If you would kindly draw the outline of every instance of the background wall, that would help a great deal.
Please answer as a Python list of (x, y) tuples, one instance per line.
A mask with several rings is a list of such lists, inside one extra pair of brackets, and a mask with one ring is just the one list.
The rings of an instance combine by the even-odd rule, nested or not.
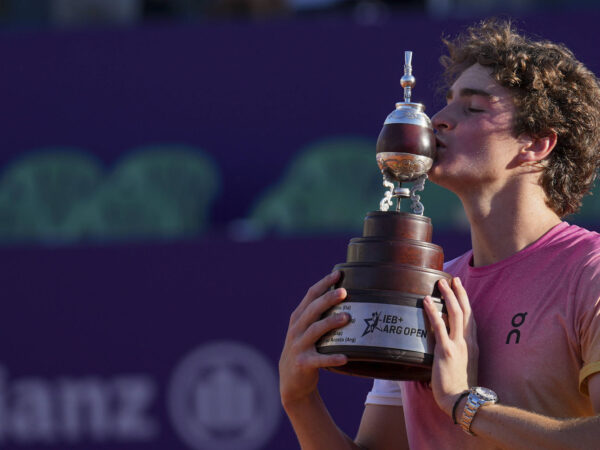
[[(403, 70), (403, 50), (412, 50), (417, 83), (413, 98), (426, 104), (430, 116), (443, 103), (443, 94), (437, 95), (442, 34), (452, 34), (476, 19), (441, 19), (414, 12), (386, 14), (367, 24), (351, 15), (285, 18), (261, 22), (148, 23), (134, 27), (11, 29), (0, 32), (0, 119), (0, 248), (2, 307), (0, 314), (0, 445), (4, 448), (279, 449), (296, 447), (293, 433), (279, 406), (276, 367), (289, 315), (308, 287), (345, 258), (347, 239), (360, 234), (363, 213), (377, 208), (381, 192), (373, 147), (384, 119), (402, 95), (398, 82)], [(518, 25), (531, 33), (564, 43), (596, 73), (600, 73), (597, 52), (599, 12), (523, 15)], [(448, 259), (469, 249), (468, 233), (457, 199), (428, 183), (422, 198), (428, 215), (434, 220), (434, 241), (443, 246)], [(348, 433), (354, 434), (371, 381), (324, 372), (322, 390), (334, 416)], [(597, 198), (588, 198), (584, 212), (571, 220), (598, 230), (600, 207)]]

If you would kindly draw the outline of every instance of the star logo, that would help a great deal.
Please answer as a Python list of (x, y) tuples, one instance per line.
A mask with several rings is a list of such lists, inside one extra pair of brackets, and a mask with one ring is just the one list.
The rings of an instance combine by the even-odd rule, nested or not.
[(379, 327), (377, 326), (380, 320), (381, 312), (376, 312), (372, 313), (371, 318), (365, 319), (364, 320), (367, 325), (361, 337), (373, 332), (377, 330), (381, 331)]

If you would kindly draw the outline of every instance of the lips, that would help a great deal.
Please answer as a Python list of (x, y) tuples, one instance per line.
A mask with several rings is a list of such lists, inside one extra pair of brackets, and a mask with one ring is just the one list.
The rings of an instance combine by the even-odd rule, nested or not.
[(446, 146), (446, 145), (437, 135), (436, 138), (436, 147), (439, 148), (445, 148)]

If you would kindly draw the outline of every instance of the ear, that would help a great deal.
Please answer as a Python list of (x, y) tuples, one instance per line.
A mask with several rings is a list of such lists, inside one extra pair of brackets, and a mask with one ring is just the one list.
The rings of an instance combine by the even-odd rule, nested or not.
[(523, 135), (519, 136), (519, 142), (523, 145), (518, 155), (519, 162), (524, 163), (532, 163), (541, 161), (549, 155), (557, 143), (557, 134), (553, 130), (541, 137), (532, 137), (528, 135)]

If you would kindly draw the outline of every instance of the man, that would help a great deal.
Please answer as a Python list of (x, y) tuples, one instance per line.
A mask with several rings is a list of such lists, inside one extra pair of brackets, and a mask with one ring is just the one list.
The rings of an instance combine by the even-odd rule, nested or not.
[[(423, 301), (436, 338), (431, 383), (374, 381), (355, 442), (336, 428), (317, 391), (318, 368), (345, 364), (344, 355), (319, 355), (313, 346), (322, 334), (349, 322), (346, 313), (320, 320), (322, 313), (345, 298), (344, 289), (325, 292), (340, 276), (333, 273), (313, 286), (292, 315), (280, 363), (281, 399), (303, 449), (375, 449), (598, 448), (600, 440), (600, 266), (600, 236), (560, 220), (577, 210), (595, 178), (600, 158), (600, 89), (598, 81), (564, 46), (530, 40), (516, 33), (509, 24), (488, 20), (448, 44), (449, 56), (441, 58), (451, 83), (446, 106), (432, 118), (438, 142), (438, 155), (429, 175), (432, 181), (453, 191), (460, 198), (471, 226), (472, 251), (446, 264), (444, 269), (454, 276), (451, 286), (441, 281), (439, 286), (448, 310), (448, 330), (428, 298)], [(500, 400), (495, 401), (477, 386), (494, 390)]]

